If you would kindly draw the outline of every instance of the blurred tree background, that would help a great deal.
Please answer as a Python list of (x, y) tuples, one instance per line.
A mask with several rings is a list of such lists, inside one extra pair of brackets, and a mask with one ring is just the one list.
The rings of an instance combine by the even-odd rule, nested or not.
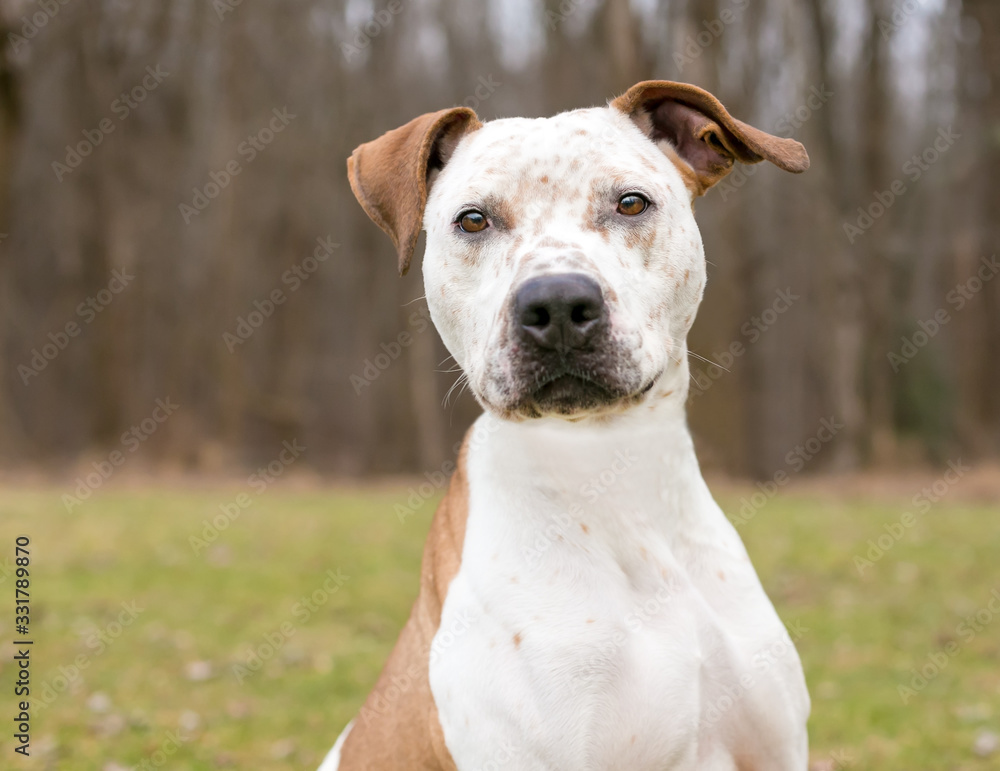
[(419, 267), (400, 280), (390, 242), (364, 215), (345, 182), (345, 160), (355, 146), (430, 110), (467, 103), (483, 117), (536, 116), (603, 103), (640, 79), (661, 78), (694, 83), (715, 93), (734, 115), (763, 129), (803, 141), (814, 164), (802, 178), (757, 166), (735, 174), (697, 203), (709, 264), (709, 289), (690, 341), (691, 350), (726, 369), (692, 359), (691, 421), (706, 465), (767, 478), (829, 417), (845, 425), (810, 469), (845, 469), (996, 456), (1000, 450), (1000, 281), (990, 262), (1000, 242), (1000, 4), (993, 0), (373, 0), (287, 0), (262, 4), (232, 0), (0, 0), (3, 47), (0, 77), (0, 450), (9, 462), (74, 463), (120, 448), (122, 432), (151, 414), (160, 398), (180, 405), (142, 451), (147, 461), (210, 471), (272, 458), (284, 440), (299, 439), (314, 467), (337, 475), (440, 469), (478, 408), (467, 393), (442, 403), (457, 375), (426, 317)]

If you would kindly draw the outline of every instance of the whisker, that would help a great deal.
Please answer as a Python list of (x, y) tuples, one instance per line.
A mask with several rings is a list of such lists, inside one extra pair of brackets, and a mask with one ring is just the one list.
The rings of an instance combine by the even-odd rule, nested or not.
[(449, 389), (444, 398), (442, 404), (443, 407), (447, 407), (453, 392), (460, 386), (463, 386), (456, 397), (460, 396), (468, 382), (468, 378), (466, 373), (462, 372), (453, 385)]
[(706, 358), (692, 351), (688, 350), (687, 352), (689, 356), (691, 356), (713, 366), (718, 367), (728, 373), (731, 371), (720, 364), (716, 362)]

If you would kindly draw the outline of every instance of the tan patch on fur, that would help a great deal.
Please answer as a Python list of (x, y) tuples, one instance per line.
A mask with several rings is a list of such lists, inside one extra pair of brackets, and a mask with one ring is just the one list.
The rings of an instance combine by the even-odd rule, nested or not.
[(521, 644), (522, 638), (520, 633), (516, 633), (513, 637), (513, 642), (516, 648), (519, 648), (520, 644)]
[(581, 530), (586, 534), (589, 534), (589, 528), (586, 524), (582, 523), (580, 523)]
[(680, 173), (685, 186), (691, 193), (693, 198), (701, 195), (704, 191), (703, 187), (694, 169), (683, 160), (677, 153), (673, 146), (668, 141), (660, 141), (658, 145), (667, 157), (674, 165)]
[[(419, 594), (394, 649), (342, 748), (339, 771), (409, 771), (413, 769), (440, 771), (457, 771), (446, 745), (430, 687), (428, 670), (431, 643), (440, 625), (441, 612), (450, 583), (460, 567), (468, 510), (468, 487), (465, 466), (469, 437), (467, 433), (446, 495), (436, 511), (425, 546), (421, 568)], [(410, 687), (401, 691), (395, 682), (411, 682)], [(399, 694), (392, 700), (383, 694)]]

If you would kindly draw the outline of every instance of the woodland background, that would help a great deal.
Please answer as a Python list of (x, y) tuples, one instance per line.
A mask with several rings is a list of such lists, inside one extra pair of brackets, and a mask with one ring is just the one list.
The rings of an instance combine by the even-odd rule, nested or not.
[[(736, 117), (806, 144), (813, 167), (799, 178), (762, 166), (720, 184), (696, 206), (710, 264), (708, 291), (690, 341), (691, 350), (729, 371), (692, 359), (691, 423), (706, 465), (767, 479), (830, 417), (845, 427), (808, 464), (814, 471), (978, 460), (1000, 455), (1000, 279), (989, 265), (1000, 244), (1000, 4), (993, 0), (494, 0), (286, 0), (262, 4), (232, 0), (0, 0), (0, 455), (9, 467), (87, 464), (130, 449), (122, 434), (154, 414), (158, 398), (179, 406), (141, 440), (142, 463), (212, 471), (273, 459), (285, 440), (304, 444), (311, 467), (337, 475), (439, 470), (478, 408), (468, 394), (442, 402), (457, 375), (424, 313), (419, 265), (400, 280), (389, 240), (364, 215), (345, 182), (345, 160), (355, 146), (428, 111), (464, 102), (483, 117), (536, 116), (604, 102), (637, 81), (653, 77), (693, 82), (715, 93)], [(249, 317), (277, 289), (285, 299), (268, 317)], [(310, 261), (318, 239), (338, 244), (322, 262)], [(261, 322), (238, 345), (240, 319)], [(782, 313), (775, 311), (779, 291), (796, 297)]]

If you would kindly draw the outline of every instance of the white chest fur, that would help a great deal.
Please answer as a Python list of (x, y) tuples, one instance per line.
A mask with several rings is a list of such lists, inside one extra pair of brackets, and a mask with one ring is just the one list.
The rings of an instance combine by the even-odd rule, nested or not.
[(757, 578), (737, 534), (716, 505), (702, 480), (680, 405), (666, 401), (654, 411), (589, 428), (554, 420), (512, 425), (484, 416), (478, 423), (468, 451), (469, 511), (461, 566), (448, 591), (430, 665), (430, 681), (448, 747), (460, 771), (507, 768), (528, 771), (582, 769), (742, 771), (758, 768), (802, 771), (807, 764), (805, 724), (810, 706), (797, 653)]

